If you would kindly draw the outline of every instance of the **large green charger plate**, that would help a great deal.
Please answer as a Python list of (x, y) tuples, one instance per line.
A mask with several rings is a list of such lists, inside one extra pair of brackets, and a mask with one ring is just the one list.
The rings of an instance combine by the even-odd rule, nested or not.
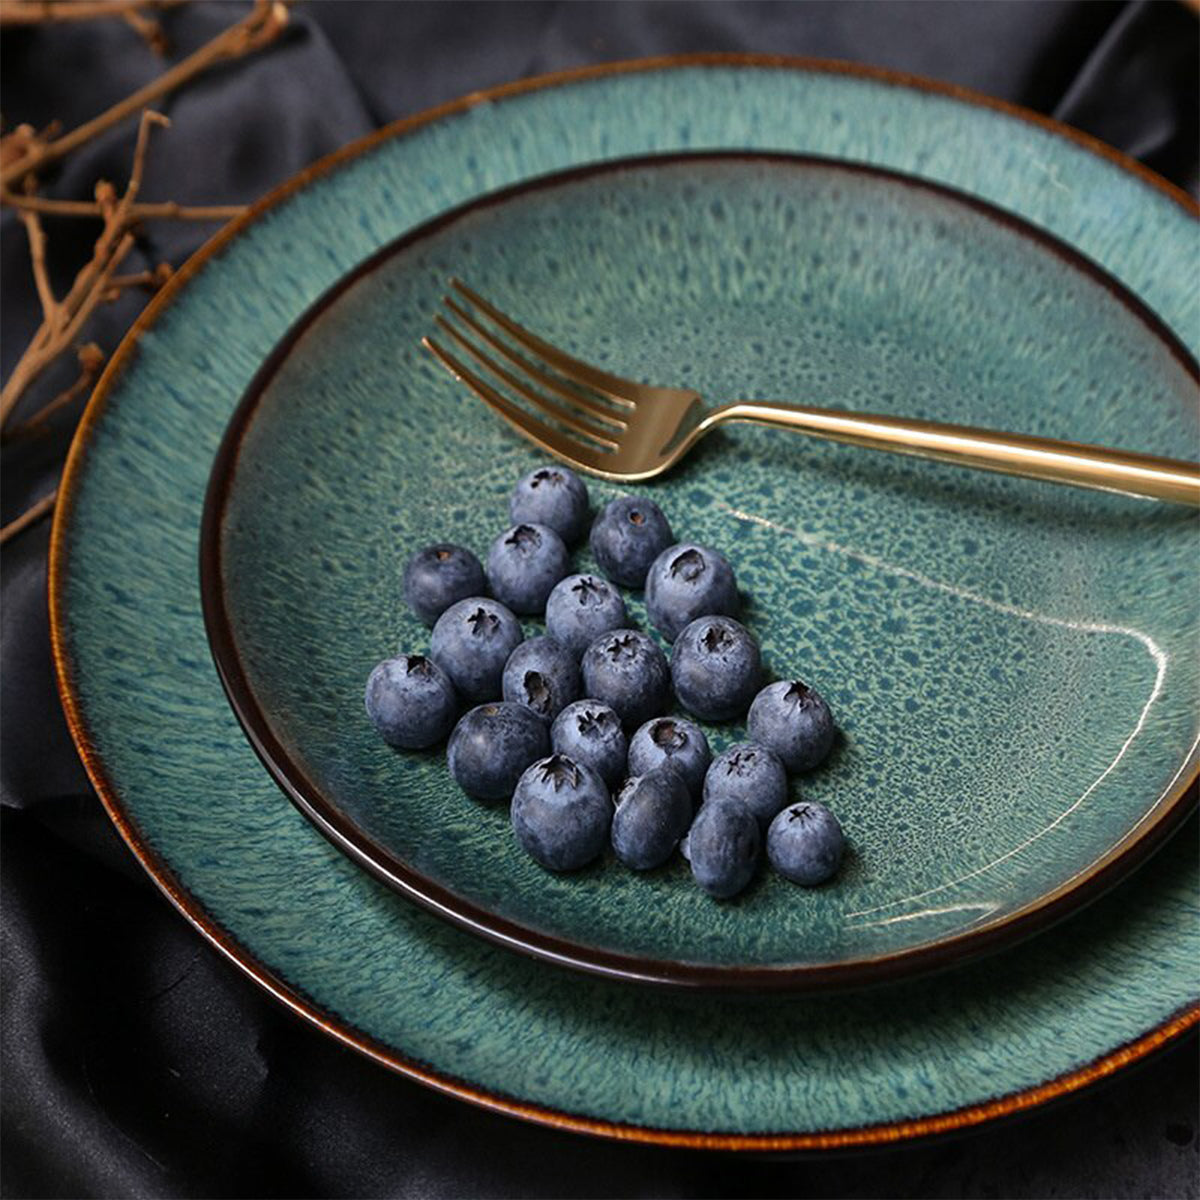
[[(226, 703), (205, 642), (196, 567), (203, 489), (226, 421), (268, 352), (313, 299), (381, 245), (450, 207), (507, 184), (598, 159), (701, 148), (779, 149), (861, 161), (940, 181), (1014, 211), (1091, 257), (1145, 302), (1196, 352), (1197, 299), (1186, 264), (1195, 259), (1195, 221), (1177, 195), (1059, 130), (931, 85), (815, 64), (703, 59), (603, 68), (499, 90), (391, 128), (299, 177), (209, 244), (147, 312), (100, 383), (72, 451), (51, 549), (52, 630), (64, 702), (83, 757), (117, 825), (162, 888), (208, 937), (273, 994), (323, 1028), (401, 1071), (472, 1100), (539, 1121), (623, 1137), (739, 1148), (823, 1147), (887, 1140), (977, 1123), (1083, 1086), (1177, 1036), (1198, 1019), (1195, 837), (1179, 836), (1130, 881), (1070, 921), (1018, 948), (940, 976), (837, 997), (752, 999), (663, 993), (575, 976), (470, 937), (392, 894), (339, 854), (287, 803), (255, 758)], [(1129, 626), (1144, 593), (1176, 588), (1186, 606), (1195, 580), (1138, 575), (1125, 593), (1078, 586), (1070, 619)], [(992, 606), (1037, 609), (1036, 573), (1025, 571)]]

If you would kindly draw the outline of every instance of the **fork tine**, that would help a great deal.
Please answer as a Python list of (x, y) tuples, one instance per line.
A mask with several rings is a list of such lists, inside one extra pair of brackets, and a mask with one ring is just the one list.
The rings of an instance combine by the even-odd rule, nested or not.
[(443, 296), (443, 303), (457, 318), (479, 338), (505, 357), (512, 364), (567, 401), (619, 430), (624, 428), (626, 423), (612, 408), (598, 403), (567, 386), (515, 352), (501, 340), (491, 333), (460, 306), (450, 296)]
[(591, 456), (587, 447), (545, 424), (510, 402), (432, 338), (426, 336), (421, 342), (442, 364), (448, 371), (468, 387), (521, 435), (558, 457), (582, 469), (597, 469), (599, 455)]
[(634, 403), (626, 393), (630, 385), (629, 381), (602, 371), (592, 365), (571, 356), (525, 329), (490, 304), (457, 278), (451, 278), (450, 285), (510, 335), (517, 343), (538, 354), (550, 363), (568, 379), (585, 383), (617, 403), (633, 408)]
[(540, 410), (582, 436), (615, 450), (617, 444), (613, 438), (612, 432), (587, 423), (582, 416), (565, 409), (549, 398), (535, 391), (478, 348), (443, 318), (439, 315), (434, 318), (436, 324), (485, 369)]

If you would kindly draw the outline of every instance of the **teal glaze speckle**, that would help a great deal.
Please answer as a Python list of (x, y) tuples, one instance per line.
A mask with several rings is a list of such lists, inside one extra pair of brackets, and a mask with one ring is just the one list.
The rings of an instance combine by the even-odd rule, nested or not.
[[(642, 165), (550, 185), (468, 213), (388, 258), (314, 319), (262, 394), (238, 454), (222, 540), (225, 601), (243, 671), (274, 733), (321, 796), (403, 864), (476, 907), (574, 945), (643, 958), (725, 967), (825, 966), (896, 954), (1003, 922), (1075, 879), (1136, 828), (1184, 767), (1195, 736), (1197, 591), (1167, 583), (1194, 565), (1195, 517), (1183, 510), (873, 455), (758, 428), (733, 429), (646, 490), (665, 508), (677, 536), (720, 547), (731, 558), (770, 671), (812, 681), (833, 704), (844, 738), (828, 767), (792, 785), (838, 812), (854, 853), (831, 885), (804, 893), (771, 872), (734, 904), (716, 904), (693, 885), (683, 859), (643, 876), (609, 859), (577, 876), (557, 877), (537, 868), (511, 837), (506, 807), (471, 802), (449, 777), (443, 754), (394, 753), (380, 741), (362, 712), (363, 681), (379, 657), (427, 651), (429, 633), (398, 599), (407, 556), (439, 539), (485, 551), (508, 520), (506, 499), (516, 479), (544, 459), (439, 369), (420, 345), (449, 275), (458, 274), (536, 331), (622, 373), (694, 387), (713, 402), (768, 396), (1021, 430), (1166, 453), (1197, 441), (1196, 384), (1163, 343), (1105, 286), (1019, 231), (939, 193), (828, 165), (758, 161)], [(741, 724), (707, 730), (717, 746), (745, 735)], [(598, 503), (620, 489), (592, 482)]]
[[(985, 196), (1058, 233), (1131, 286), (1196, 350), (1197, 298), (1188, 271), (1196, 227), (1170, 200), (1083, 150), (1022, 122), (894, 85), (810, 72), (726, 67), (659, 70), (558, 87), (475, 108), (378, 147), (268, 212), (214, 257), (167, 307), (111, 390), (76, 474), (58, 559), (64, 616), (57, 632), (91, 745), (126, 813), (195, 903), (294, 995), (408, 1063), (518, 1101), (635, 1127), (741, 1134), (818, 1131), (911, 1120), (1028, 1089), (1105, 1056), (1194, 1001), (1200, 944), (1193, 825), (1123, 887), (1056, 930), (982, 964), (926, 980), (841, 998), (744, 1000), (658, 995), (569, 975), (473, 939), (389, 893), (327, 844), (267, 779), (226, 706), (204, 639), (195, 569), (202, 491), (225, 422), (263, 357), (310, 302), (370, 251), (446, 207), (523, 177), (606, 156), (694, 146), (747, 146), (843, 155), (928, 175)], [(878, 528), (844, 565), (820, 545), (838, 541), (834, 516), (751, 510), (812, 537), (814, 590), (892, 589), (906, 631), (894, 661), (940, 649), (913, 644), (912, 596), (937, 606), (940, 590), (871, 565), (907, 552)], [(923, 469), (922, 504), (969, 505), (981, 528), (963, 529), (953, 584), (1001, 606), (1020, 600), (998, 577), (1012, 496), (992, 480)], [(1035, 506), (1019, 518), (1055, 549), (1061, 618), (1107, 597), (1113, 622), (1136, 625), (1145, 589), (1193, 587), (1190, 571), (1177, 580), (1136, 577), (1120, 596), (1080, 573), (1070, 545), (1055, 544)], [(816, 445), (738, 431), (685, 467), (687, 505), (715, 522), (688, 531), (704, 538), (738, 527), (702, 496), (728, 448), (819, 464)], [(828, 486), (847, 487), (846, 504), (909, 492), (912, 465), (846, 452)], [(791, 550), (768, 526), (748, 523), (750, 573)], [(1096, 501), (1056, 490), (1049, 508), (1081, 530)], [(526, 452), (509, 441), (494, 478), (514, 478)], [(978, 619), (1001, 621), (1003, 612), (987, 604), (962, 605)], [(1145, 509), (1150, 556), (1164, 538)], [(833, 693), (840, 716), (853, 720), (851, 697)], [(831, 685), (846, 677), (846, 655), (832, 660)], [(1156, 411), (1144, 434), (1155, 438), (1164, 416)], [(1043, 624), (1044, 646), (1061, 636)], [(925, 563), (915, 573), (945, 580)]]

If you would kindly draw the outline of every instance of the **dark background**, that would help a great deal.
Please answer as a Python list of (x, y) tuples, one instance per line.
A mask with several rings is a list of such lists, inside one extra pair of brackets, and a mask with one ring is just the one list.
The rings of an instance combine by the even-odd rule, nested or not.
[[(112, 830), (74, 754), (52, 685), (45, 602), (46, 522), (3, 550), (2, 963), (3, 1134), (0, 1186), (4, 1196), (434, 1196), (489, 1195), (1198, 1197), (1196, 1040), (1192, 1038), (1108, 1083), (1022, 1120), (939, 1142), (820, 1160), (768, 1161), (604, 1143), (534, 1128), (444, 1098), (372, 1065), (286, 1014), (209, 947), (163, 900)], [(964, 84), (1048, 114), (1107, 140), (1195, 194), (1198, 186), (1198, 15), (1181, 3), (1036, 2), (650, 3), (402, 3), (317, 0), (294, 10), (291, 30), (269, 53), (216, 70), (160, 105), (174, 125), (155, 139), (142, 198), (202, 203), (248, 202), (307, 163), (381, 124), (481, 87), (578, 64), (694, 50), (762, 51), (850, 59)], [(157, 74), (164, 66), (120, 20), (5, 32), (0, 102), (6, 122), (78, 124)], [(1, 505), (5, 522), (54, 485), (79, 404), (44, 437), (4, 449)], [(3, 368), (6, 375), (39, 319), (22, 228), (7, 211), (1, 225)], [(46, 194), (87, 199), (98, 176), (125, 182), (134, 132), (128, 123), (78, 151), (46, 179)], [(179, 58), (244, 13), (242, 4), (194, 3), (163, 18)], [(185, 258), (211, 230), (200, 225), (154, 223), (123, 271)], [(97, 229), (89, 221), (47, 221), (53, 279), (61, 292), (88, 254)], [(100, 312), (88, 334), (111, 351), (141, 301), (132, 296)], [(26, 401), (33, 406), (70, 380), (65, 370)]]

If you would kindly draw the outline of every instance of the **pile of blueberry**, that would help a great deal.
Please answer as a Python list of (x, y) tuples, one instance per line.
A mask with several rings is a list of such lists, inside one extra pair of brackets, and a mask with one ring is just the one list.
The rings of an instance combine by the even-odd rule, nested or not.
[[(591, 526), (590, 547), (603, 575), (571, 574), (568, 546), (587, 530), (590, 498), (582, 480), (562, 466), (538, 468), (519, 481), (510, 500), (511, 526), (492, 543), (485, 569), (470, 551), (447, 543), (426, 547), (407, 561), (403, 582), (405, 600), (420, 619), (433, 627), (429, 655), (404, 655), (378, 663), (366, 686), (366, 712), (383, 738), (396, 748), (427, 748), (449, 736), (448, 764), (455, 781), (473, 798), (511, 802), (511, 824), (519, 843), (540, 865), (557, 872), (579, 868), (595, 859), (609, 842), (622, 863), (641, 871), (661, 865), (680, 847), (699, 886), (715, 897), (729, 897), (744, 889), (757, 869), (765, 836), (767, 858), (782, 875), (806, 886), (824, 882), (838, 869), (845, 841), (835, 816), (819, 802), (788, 803), (788, 772), (806, 772), (826, 757), (835, 735), (831, 711), (817, 691), (794, 679), (763, 685), (758, 643), (737, 619), (738, 591), (733, 571), (722, 553), (692, 543), (677, 543), (663, 511), (648, 498), (624, 496), (607, 503)], [(722, 722), (747, 717), (750, 738), (713, 757), (702, 729), (686, 718), (667, 715), (673, 698), (700, 720)], [(616, 585), (644, 589), (649, 620), (672, 646), (670, 662), (650, 635), (632, 628)], [(526, 640), (517, 617), (545, 614), (547, 634)]]

